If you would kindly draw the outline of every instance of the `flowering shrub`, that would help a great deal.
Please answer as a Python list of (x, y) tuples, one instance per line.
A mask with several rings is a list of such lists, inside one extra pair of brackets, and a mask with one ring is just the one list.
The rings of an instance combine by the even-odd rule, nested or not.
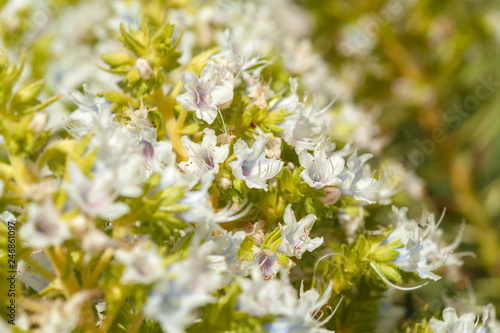
[[(75, 49), (67, 49), (65, 63), (47, 60), (45, 80), (37, 80), (41, 66), (34, 47), (35, 58), (7, 49), (0, 58), (0, 187), (2, 282), (15, 270), (15, 297), (6, 291), (0, 295), (3, 310), (15, 302), (15, 316), (3, 315), (2, 332), (352, 332), (405, 330), (419, 332), (499, 332), (493, 306), (485, 306), (481, 321), (474, 313), (458, 315), (452, 307), (409, 324), (397, 315), (391, 327), (382, 323), (395, 296), (441, 279), (447, 268), (460, 266), (467, 253), (458, 251), (463, 227), (451, 244), (442, 240), (441, 219), (425, 210), (421, 219), (410, 218), (406, 207), (391, 206), (395, 193), (418, 199), (403, 178), (415, 176), (401, 166), (383, 161), (378, 127), (346, 98), (335, 100), (339, 87), (307, 40), (307, 19), (301, 10), (286, 0), (264, 1), (174, 4), (116, 2), (98, 24), (103, 30), (80, 36)], [(102, 48), (100, 69), (79, 68), (87, 53), (95, 52)], [(62, 29), (73, 7), (61, 8), (55, 26)], [(65, 30), (53, 33), (65, 41)], [(6, 10), (15, 11), (15, 4), (9, 3)], [(111, 6), (98, 2), (98, 8)]]

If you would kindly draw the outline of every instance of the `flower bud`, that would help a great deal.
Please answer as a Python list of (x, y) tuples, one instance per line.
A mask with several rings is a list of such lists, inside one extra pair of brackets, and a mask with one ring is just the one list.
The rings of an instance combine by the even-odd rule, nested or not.
[(48, 115), (45, 113), (39, 112), (34, 115), (31, 120), (28, 126), (32, 129), (34, 134), (37, 135), (41, 133), (45, 128), (48, 122)]
[(134, 61), (134, 58), (130, 55), (126, 53), (123, 53), (113, 52), (111, 53), (106, 53), (102, 54), (101, 59), (108, 64), (116, 67), (126, 65), (133, 65)]
[(341, 190), (335, 187), (326, 187), (324, 188), (326, 196), (318, 198), (324, 203), (328, 205), (332, 205), (336, 203), (340, 197), (341, 195)]
[(223, 103), (218, 105), (218, 107), (222, 110), (227, 108), (231, 105), (232, 101), (232, 99), (229, 100)]
[(136, 65), (138, 71), (140, 75), (143, 79), (148, 80), (151, 78), (153, 71), (148, 61), (145, 59), (140, 58), (140, 59), (137, 60)]
[(223, 190), (227, 190), (232, 183), (230, 179), (225, 177), (220, 177), (218, 183), (218, 184)]
[(22, 89), (16, 93), (14, 97), (17, 101), (18, 103), (23, 104), (28, 103), (34, 100), (38, 95), (41, 91), (45, 83), (45, 81), (43, 80), (39, 80)]

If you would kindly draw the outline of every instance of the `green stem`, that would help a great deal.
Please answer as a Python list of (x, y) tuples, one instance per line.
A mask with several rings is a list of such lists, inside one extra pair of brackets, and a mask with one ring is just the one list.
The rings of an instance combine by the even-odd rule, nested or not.
[(113, 256), (113, 250), (111, 249), (107, 249), (101, 257), (95, 268), (88, 279), (86, 281), (83, 286), (84, 289), (92, 287), (100, 276)]
[(29, 265), (29, 266), (33, 268), (39, 273), (46, 279), (50, 281), (53, 281), (56, 277), (56, 276), (44, 268), (39, 264), (29, 256), (22, 259)]
[(69, 299), (74, 293), (78, 291), (79, 287), (75, 277), (71, 272), (67, 273), (67, 269), (65, 264), (65, 260), (60, 256), (64, 255), (61, 249), (49, 248), (46, 253), (53, 266), (56, 273), (57, 277), (61, 279), (63, 285), (66, 298)]
[(105, 318), (101, 326), (98, 331), (100, 333), (104, 333), (108, 332), (113, 322), (119, 311), (122, 304), (125, 300), (123, 297), (119, 299), (118, 299), (116, 303), (115, 304), (115, 308), (110, 312), (106, 312)]
[(141, 326), (144, 319), (144, 316), (142, 312), (139, 312), (135, 318), (128, 332), (129, 333), (137, 333), (139, 330)]
[(161, 86), (154, 91), (153, 96), (158, 106), (160, 112), (165, 121), (167, 133), (172, 145), (173, 150), (177, 153), (177, 159), (180, 161), (187, 160), (187, 153), (182, 145), (180, 133), (177, 122), (174, 115), (173, 111), (173, 107), (174, 103), (171, 101), (175, 100), (174, 95), (176, 90), (175, 88), (173, 92), (169, 99), (165, 97), (161, 88)]

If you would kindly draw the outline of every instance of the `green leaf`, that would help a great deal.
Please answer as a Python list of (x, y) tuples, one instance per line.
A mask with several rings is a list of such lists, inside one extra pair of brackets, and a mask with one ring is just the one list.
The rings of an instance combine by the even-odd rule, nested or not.
[(238, 259), (243, 261), (245, 260), (252, 261), (254, 258), (253, 254), (252, 247), (256, 245), (255, 241), (250, 237), (247, 236), (243, 241), (238, 252)]
[(390, 281), (394, 283), (400, 282), (402, 278), (398, 266), (392, 263), (386, 263), (376, 262), (374, 261), (372, 262), (381, 273), (382, 274)]
[(134, 66), (136, 61), (134, 57), (126, 53), (118, 52), (114, 52), (112, 53), (104, 53), (101, 55), (101, 59), (108, 64), (113, 67), (117, 67), (125, 65), (131, 65), (129, 66)]
[(126, 31), (123, 24), (121, 24), (120, 27), (120, 31), (122, 39), (123, 42), (125, 47), (126, 47), (139, 57), (142, 57), (146, 51), (146, 46), (144, 45)]
[(162, 140), (165, 136), (166, 130), (165, 122), (163, 118), (159, 112), (155, 109), (151, 110), (148, 114), (148, 119), (150, 119), (155, 125), (157, 133), (157, 137)]

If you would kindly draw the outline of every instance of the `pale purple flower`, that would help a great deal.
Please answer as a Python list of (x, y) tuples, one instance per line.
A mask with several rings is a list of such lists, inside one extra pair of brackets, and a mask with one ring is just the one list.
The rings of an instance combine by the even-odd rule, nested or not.
[(468, 313), (464, 314), (459, 317), (458, 316), (455, 309), (451, 308), (447, 308), (443, 310), (443, 321), (438, 320), (432, 317), (430, 321), (430, 326), (433, 333), (474, 333), (477, 325), (477, 317), (472, 313)]
[(194, 143), (186, 136), (181, 137), (182, 143), (189, 157), (188, 161), (179, 163), (179, 167), (187, 173), (193, 173), (197, 174), (202, 173), (208, 173), (217, 174), (219, 171), (219, 164), (224, 162), (229, 152), (229, 144), (224, 144), (217, 148), (217, 137), (214, 130), (205, 127), (204, 132), (205, 133), (201, 145)]
[[(247, 313), (252, 316), (258, 317), (262, 317), (270, 314), (275, 316), (280, 315), (291, 315), (293, 307), (297, 306), (297, 292), (290, 284), (277, 279), (267, 281), (262, 275), (258, 266), (254, 266), (251, 272), (251, 279), (240, 279), (238, 282), (242, 292), (237, 299), (237, 309)], [(286, 281), (287, 277), (281, 277)]]
[(323, 135), (324, 131), (327, 127), (325, 113), (333, 103), (333, 101), (325, 107), (321, 109), (316, 106), (315, 103), (310, 104), (306, 104), (307, 98), (300, 102), (297, 92), (298, 83), (296, 79), (290, 78), (290, 94), (277, 102), (269, 111), (283, 109), (291, 114), (287, 116), (283, 122), (276, 124), (284, 130), (279, 134), (283, 140), (293, 147), (301, 149), (313, 150), (318, 143), (329, 141)]
[(444, 212), (439, 221), (435, 222), (435, 215), (425, 211), (422, 217), (420, 223), (412, 219), (408, 219), (407, 214), (408, 209), (405, 207), (399, 209), (393, 206), (394, 217), (397, 219), (395, 228), (385, 239), (381, 244), (386, 244), (398, 240), (404, 247), (395, 249), (401, 254), (392, 261), (399, 266), (403, 271), (416, 273), (422, 278), (437, 280), (441, 277), (432, 272), (442, 266), (451, 265), (462, 265), (460, 257), (471, 253), (452, 253), (459, 245), (464, 225), (461, 228), (457, 237), (454, 242), (446, 247), (443, 247), (440, 239), (443, 231), (438, 227), (444, 216)]
[(47, 199), (41, 206), (34, 204), (30, 204), (28, 207), (28, 218), (25, 224), (24, 223), (20, 230), (20, 237), (27, 246), (34, 248), (40, 249), (62, 244), (66, 240), (70, 238), (71, 234), (68, 226), (65, 221), (60, 219), (58, 211), (51, 200)]
[(246, 237), (246, 233), (243, 231), (238, 231), (234, 233), (231, 232), (224, 234), (212, 236), (206, 240), (203, 246), (212, 246), (213, 248), (207, 258), (209, 262), (208, 267), (219, 273), (225, 273), (224, 278), (226, 284), (229, 284), (232, 279), (237, 276), (242, 276), (246, 275), (248, 270), (247, 268), (250, 262), (246, 261), (240, 261), (238, 258), (240, 247)]
[(187, 111), (195, 111), (198, 118), (203, 120), (210, 124), (212, 124), (218, 114), (218, 110), (229, 106), (233, 98), (233, 87), (227, 84), (217, 85), (218, 80), (216, 64), (212, 61), (208, 61), (198, 78), (193, 72), (186, 72), (182, 75), (181, 79), (186, 90), (184, 94), (179, 95), (176, 99)]
[(328, 157), (322, 144), (318, 144), (314, 150), (314, 156), (309, 153), (305, 150), (301, 150), (299, 154), (299, 163), (305, 168), (300, 175), (303, 181), (305, 181), (311, 188), (319, 189), (328, 186), (333, 186), (338, 185), (342, 182), (338, 177), (344, 169), (345, 161), (338, 153)]
[(315, 214), (310, 214), (303, 218), (298, 223), (290, 203), (285, 209), (284, 218), (286, 225), (281, 227), (281, 242), (278, 248), (278, 251), (283, 253), (287, 256), (294, 256), (298, 259), (300, 259), (305, 251), (311, 252), (321, 245), (323, 242), (323, 237), (319, 237), (312, 239), (309, 234), (316, 219)]
[(146, 249), (140, 246), (135, 246), (132, 250), (128, 251), (121, 249), (116, 251), (115, 258), (120, 262), (125, 265), (125, 267), (120, 280), (123, 284), (150, 284), (156, 282), (165, 275), (165, 269), (163, 263), (163, 258), (159, 256), (156, 247)]
[(398, 191), (398, 186), (397, 179), (390, 177), (390, 173), (386, 173), (382, 172), (377, 179), (373, 177), (373, 174), (369, 165), (365, 163), (374, 155), (370, 154), (364, 154), (359, 157), (355, 151), (349, 158), (346, 165), (348, 167), (338, 176), (342, 181), (340, 187), (342, 195), (355, 197), (353, 198), (371, 204), (377, 202), (381, 204), (386, 204), (390, 203), (390, 197)]
[(262, 249), (256, 246), (252, 246), (252, 250), (254, 258), (254, 263), (260, 267), (261, 272), (264, 279), (269, 280), (273, 278), (279, 270), (281, 265), (278, 257), (276, 253), (269, 249)]
[(498, 321), (497, 323), (496, 311), (495, 307), (493, 304), (489, 304), (484, 307), (483, 306), (482, 317), (482, 325), (478, 327), (474, 333), (500, 333), (500, 324)]
[(113, 119), (112, 112), (110, 108), (110, 103), (106, 101), (103, 97), (98, 97), (88, 90), (88, 86), (84, 83), (83, 88), (84, 92), (83, 94), (76, 90), (74, 90), (69, 93), (69, 97), (72, 102), (78, 106), (78, 109), (74, 111), (70, 114), (66, 128), (69, 134), (76, 138), (82, 138), (94, 130), (94, 128), (100, 124), (105, 125), (109, 124)]
[(290, 332), (298, 333), (329, 332), (320, 328), (331, 319), (334, 314), (336, 309), (329, 315), (325, 319), (321, 309), (330, 299), (332, 292), (332, 283), (329, 284), (321, 296), (316, 290), (309, 290), (305, 292), (302, 283), (299, 295), (290, 283), (287, 274), (281, 274), (281, 280), (277, 279), (266, 281), (261, 275), (257, 267), (253, 267), (251, 279), (240, 279), (239, 284), (242, 292), (237, 299), (237, 310), (245, 312), (255, 317), (262, 317), (270, 315), (277, 317), (263, 328), (267, 331), (275, 333)]
[(265, 156), (265, 147), (269, 139), (260, 135), (250, 149), (246, 142), (240, 139), (234, 144), (234, 154), (236, 155), (237, 159), (230, 163), (234, 177), (245, 181), (248, 187), (253, 188), (265, 189), (267, 191), (268, 186), (266, 181), (276, 176), (281, 170), (283, 166), (283, 161), (271, 159), (267, 159)]
[(87, 215), (93, 217), (99, 217), (112, 220), (120, 217), (127, 213), (131, 210), (128, 205), (122, 202), (115, 202), (119, 195), (116, 191), (112, 190), (114, 180), (114, 176), (112, 172), (101, 172), (97, 174), (91, 179), (85, 176), (81, 170), (75, 165), (71, 165), (70, 170), (71, 178), (70, 182), (64, 185), (70, 200), (75, 204)]
[(206, 264), (207, 260), (207, 256), (211, 251), (210, 247), (204, 247), (194, 251), (184, 260), (173, 264), (167, 267), (167, 277), (158, 282), (151, 291), (149, 297), (144, 305), (144, 314), (148, 317), (158, 322), (166, 333), (183, 333), (187, 327), (192, 325), (196, 317), (195, 310), (200, 307), (217, 300), (212, 294), (219, 286), (220, 282), (220, 276), (212, 270), (207, 269)]
[(272, 333), (280, 333), (284, 332), (291, 333), (303, 333), (334, 332), (321, 328), (333, 317), (340, 302), (337, 306), (328, 316), (324, 317), (325, 313), (321, 309), (324, 305), (328, 303), (332, 293), (332, 283), (331, 281), (321, 296), (315, 289), (308, 290), (304, 292), (303, 284), (302, 282), (298, 301), (295, 305), (292, 301), (291, 303), (282, 305), (289, 308), (286, 316), (277, 318), (271, 323), (265, 326), (267, 332)]

